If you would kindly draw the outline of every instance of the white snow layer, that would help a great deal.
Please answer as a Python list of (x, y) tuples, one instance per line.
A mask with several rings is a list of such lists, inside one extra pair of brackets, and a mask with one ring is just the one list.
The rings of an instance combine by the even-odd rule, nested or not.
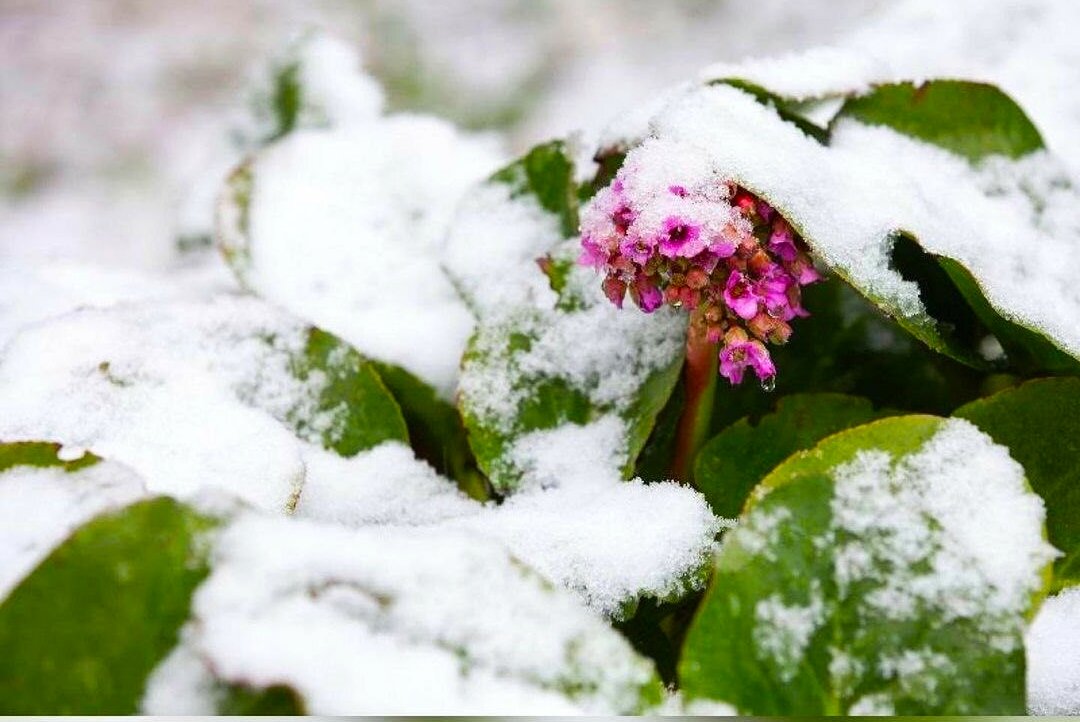
[(242, 513), (218, 538), (211, 577), (198, 589), (182, 646), (156, 671), (144, 700), (144, 712), (156, 714), (212, 709), (213, 699), (206, 701), (208, 668), (222, 680), (258, 687), (285, 683), (300, 691), (311, 714), (506, 714), (628, 713), (642, 707), (642, 688), (655, 682), (650, 663), (637, 656), (625, 640), (566, 593), (551, 587), (500, 549), (471, 534), (381, 528), (358, 530), (250, 515)]
[[(127, 464), (145, 477), (150, 491), (187, 498), (204, 488), (223, 488), (259, 508), (289, 510), (303, 486), (309, 460), (322, 454), (318, 434), (333, 430), (337, 410), (317, 410), (318, 396), (326, 378), (316, 372), (303, 382), (290, 372), (290, 361), (304, 349), (308, 326), (251, 297), (220, 296), (211, 300), (119, 305), (107, 310), (84, 309), (25, 329), (13, 338), (0, 357), (0, 436), (5, 440), (48, 440), (88, 448), (103, 457)], [(303, 416), (310, 433), (303, 440), (283, 422), (291, 415)]]
[(1026, 636), (1028, 711), (1036, 715), (1080, 715), (1080, 588), (1068, 588), (1045, 600)]
[(934, 609), (946, 623), (954, 619), (975, 619), (994, 647), (1008, 652), (1013, 646), (1016, 627), (1042, 583), (1042, 571), (1058, 553), (1044, 540), (1045, 509), (1042, 500), (1027, 488), (1023, 468), (1009, 456), (1008, 450), (964, 420), (950, 419), (916, 453), (895, 460), (885, 451), (863, 450), (852, 461), (835, 469), (835, 495), (832, 505), (834, 524), (850, 541), (837, 549), (836, 580), (841, 591), (871, 580), (878, 588), (866, 597), (866, 614), (902, 620)]
[(19, 465), (0, 472), (0, 601), (40, 562), (75, 529), (99, 513), (127, 505), (145, 494), (143, 482), (133, 471), (115, 462), (101, 461), (70, 472), (61, 466), (41, 467)]
[(245, 284), (262, 296), (341, 336), (367, 355), (404, 366), (450, 399), (456, 382), (458, 362), (472, 327), (472, 318), (440, 265), (450, 217), (466, 189), (496, 169), (502, 158), (489, 138), (465, 136), (445, 121), (423, 116), (397, 115), (329, 130), (300, 130), (269, 146), (250, 161), (251, 190), (244, 209), (229, 208), (235, 199), (224, 201), (223, 218), (246, 217), (246, 229), (218, 229), (227, 248), (238, 245), (240, 274)]
[[(15, 337), (0, 362), (0, 438), (10, 441), (45, 439), (85, 447), (106, 458), (125, 463), (145, 477), (148, 490), (190, 500), (206, 490), (224, 490), (261, 509), (357, 527), (372, 525), (423, 526), (443, 523), (485, 534), (557, 583), (575, 590), (598, 611), (613, 615), (641, 594), (664, 597), (701, 582), (695, 575), (712, 548), (716, 522), (702, 496), (678, 485), (622, 483), (619, 473), (624, 424), (616, 417), (523, 438), (518, 455), (530, 470), (525, 487), (535, 490), (498, 506), (477, 504), (415, 457), (406, 445), (392, 441), (346, 459), (322, 447), (320, 433), (334, 429), (335, 411), (316, 408), (323, 378), (315, 373), (303, 382), (290, 373), (289, 360), (304, 347), (307, 326), (253, 297), (222, 297), (207, 301), (122, 305), (109, 310), (82, 310), (27, 329)], [(299, 414), (310, 433), (302, 437), (285, 420)]]
[(1074, 281), (1080, 274), (1080, 193), (1058, 161), (1042, 151), (1015, 162), (994, 157), (974, 169), (962, 158), (882, 127), (870, 127), (850, 120), (838, 123), (829, 146), (822, 146), (745, 93), (728, 86), (692, 88), (681, 93), (653, 118), (651, 136), (627, 156), (627, 167), (651, 180), (691, 185), (706, 176), (730, 178), (766, 197), (807, 237), (820, 257), (899, 315), (920, 323), (928, 319), (916, 285), (903, 279), (889, 264), (890, 234), (902, 230), (914, 234), (927, 251), (955, 259), (968, 268), (979, 281), (988, 300), (1007, 318), (1043, 332), (1072, 355), (1080, 356), (1080, 287)]

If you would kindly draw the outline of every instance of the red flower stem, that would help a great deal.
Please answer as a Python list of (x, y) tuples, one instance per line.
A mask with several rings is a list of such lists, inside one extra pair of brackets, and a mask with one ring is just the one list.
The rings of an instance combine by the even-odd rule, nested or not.
[(708, 437), (713, 409), (718, 373), (719, 344), (707, 341), (705, 324), (692, 315), (687, 338), (686, 359), (683, 370), (686, 395), (686, 404), (678, 424), (675, 451), (670, 473), (673, 478), (688, 483), (692, 483), (692, 466), (697, 453)]

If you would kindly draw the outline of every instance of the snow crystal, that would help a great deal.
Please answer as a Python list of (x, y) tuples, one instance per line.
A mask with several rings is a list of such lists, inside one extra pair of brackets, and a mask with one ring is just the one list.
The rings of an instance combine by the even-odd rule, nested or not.
[(405, 367), (437, 388), (447, 398), (452, 397), (459, 360), (472, 326), (472, 318), (440, 266), (445, 233), (454, 209), (466, 189), (496, 168), (501, 157), (486, 139), (464, 136), (447, 123), (433, 118), (401, 115), (338, 130), (299, 130), (256, 155), (248, 169), (252, 180), (245, 237), (242, 241), (243, 281), (260, 295), (341, 336), (366, 354)]
[(780, 679), (786, 683), (795, 677), (812, 636), (826, 620), (826, 609), (819, 584), (815, 579), (811, 586), (809, 603), (804, 605), (785, 604), (781, 594), (774, 594), (758, 602), (755, 607), (754, 645), (764, 659), (771, 659), (778, 665)]
[(1080, 715), (1080, 588), (1069, 588), (1045, 600), (1026, 635), (1028, 711), (1036, 715)]
[[(956, 259), (974, 272), (991, 303), (1006, 317), (1049, 334), (1069, 352), (1080, 356), (1080, 329), (1073, 321), (1080, 313), (1080, 291), (1073, 280), (1080, 276), (1080, 256), (1073, 251), (1080, 241), (1080, 221), (1075, 213), (1080, 195), (1062, 168), (1043, 152), (1015, 162), (996, 158), (975, 169), (961, 158), (883, 127), (870, 127), (847, 119), (836, 126), (829, 147), (822, 146), (743, 92), (725, 85), (689, 90), (653, 119), (653, 137), (631, 152), (626, 162), (657, 176), (672, 176), (691, 184), (703, 179), (688, 176), (704, 172), (731, 178), (771, 201), (812, 243), (820, 258), (881, 300), (895, 313), (919, 324), (929, 321), (916, 286), (890, 267), (892, 234), (900, 229), (914, 234), (928, 251)], [(696, 156), (710, 162), (683, 164), (679, 159)]]
[[(574, 712), (614, 713), (634, 711), (640, 704), (640, 690), (654, 679), (650, 664), (638, 657), (621, 637), (565, 593), (553, 589), (500, 550), (469, 535), (423, 530), (379, 529), (357, 530), (243, 514), (222, 532), (214, 555), (212, 576), (197, 590), (185, 643), (225, 681), (240, 681), (257, 687), (285, 683), (299, 690), (312, 714), (470, 714), (501, 713), (564, 714)], [(198, 679), (187, 665), (176, 664), (179, 682), (163, 667), (154, 677), (143, 706), (148, 713), (174, 713), (175, 699), (160, 689), (183, 689), (184, 680)]]
[(126, 466), (109, 461), (101, 461), (70, 472), (59, 466), (46, 467), (16, 466), (0, 472), (0, 601), (29, 572), (72, 532), (89, 519), (105, 511), (122, 507), (143, 496), (145, 492), (142, 480)]

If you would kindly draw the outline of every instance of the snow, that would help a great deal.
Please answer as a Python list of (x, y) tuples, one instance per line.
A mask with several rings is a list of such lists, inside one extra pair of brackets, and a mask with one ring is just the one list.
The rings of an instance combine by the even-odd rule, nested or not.
[(47, 439), (88, 448), (101, 456), (125, 463), (144, 476), (151, 491), (187, 497), (206, 487), (223, 487), (260, 508), (287, 510), (294, 502), (305, 478), (305, 453), (314, 448), (315, 435), (303, 441), (283, 423), (291, 413), (307, 417), (309, 431), (331, 429), (336, 417), (333, 409), (314, 414), (322, 379), (315, 373), (302, 382), (289, 371), (290, 359), (302, 351), (308, 327), (254, 298), (221, 296), (208, 301), (184, 301), (122, 305), (106, 310), (84, 309), (25, 329), (9, 343), (0, 362), (0, 436), (7, 440)]
[[(905, 280), (888, 264), (892, 232), (903, 230), (914, 234), (927, 251), (959, 260), (974, 273), (989, 300), (1005, 317), (1045, 333), (1071, 354), (1080, 356), (1080, 328), (1073, 322), (1080, 312), (1080, 292), (1072, 280), (1080, 275), (1080, 257), (1072, 251), (1080, 241), (1080, 196), (1062, 166), (1047, 154), (1037, 153), (1017, 161), (995, 158), (975, 169), (959, 157), (881, 127), (869, 127), (847, 119), (837, 125), (828, 148), (819, 144), (738, 89), (716, 86), (689, 90), (653, 119), (653, 136), (629, 154), (627, 162), (644, 174), (677, 177), (692, 185), (708, 173), (732, 179), (765, 197), (801, 230), (821, 259), (876, 299), (892, 313), (921, 326), (929, 322), (916, 285)], [(679, 164), (688, 155), (708, 159), (709, 163)]]
[[(851, 698), (867, 675), (891, 681), (895, 693), (933, 703), (937, 681), (963, 674), (964, 652), (933, 639), (912, 637), (904, 630), (964, 625), (976, 655), (1018, 653), (1030, 604), (1043, 587), (1046, 569), (1058, 552), (1044, 540), (1044, 502), (1028, 488), (1022, 467), (1000, 446), (965, 420), (941, 420), (932, 436), (918, 449), (897, 458), (883, 449), (865, 448), (827, 472), (834, 479), (829, 527), (809, 541), (832, 558), (831, 579), (807, 579), (804, 590), (778, 590), (760, 600), (755, 607), (754, 641), (757, 654), (790, 680), (797, 673), (812, 635), (843, 609), (844, 616), (859, 620), (858, 628), (829, 646), (831, 683), (840, 695)], [(753, 507), (744, 521), (724, 539), (746, 553), (771, 562), (797, 522), (788, 507)], [(856, 701), (850, 712), (889, 702), (889, 697)]]
[(295, 510), (296, 516), (355, 527), (392, 524), (407, 526), (429, 524), (479, 512), (481, 505), (462, 494), (452, 482), (440, 476), (426, 464), (417, 460), (409, 447), (399, 442), (387, 442), (350, 458), (344, 458), (330, 452), (311, 453), (306, 456), (307, 478)]
[(891, 79), (885, 64), (870, 55), (842, 48), (824, 46), (797, 53), (749, 59), (736, 63), (721, 63), (710, 66), (699, 72), (699, 80), (703, 82), (736, 79), (753, 83), (783, 98), (799, 101), (813, 100), (867, 91), (873, 82), (881, 82)]
[(1034, 595), (1042, 585), (1042, 570), (1058, 553), (1043, 540), (1045, 512), (1042, 500), (1027, 489), (1022, 467), (978, 429), (964, 420), (950, 419), (915, 453), (894, 461), (885, 451), (863, 450), (852, 461), (834, 469), (835, 495), (832, 505), (833, 524), (848, 540), (837, 547), (838, 556), (852, 548), (861, 554), (847, 556), (850, 564), (837, 566), (836, 575), (841, 592), (873, 581), (875, 588), (865, 596), (865, 614), (896, 620), (905, 620), (932, 610), (946, 623), (960, 619), (974, 620), (990, 645), (1007, 652), (1015, 645), (1017, 627)]
[(1080, 588), (1068, 588), (1044, 601), (1026, 635), (1028, 711), (1035, 715), (1080, 715)]
[(325, 454), (308, 467), (308, 478), (296, 509), (297, 516), (356, 527), (383, 525), (472, 532), (494, 546), (499, 545), (556, 584), (575, 592), (582, 601), (605, 616), (623, 616), (639, 597), (670, 598), (701, 587), (720, 524), (698, 492), (673, 483), (651, 484), (621, 481), (619, 456), (626, 430), (618, 417), (608, 416), (586, 426), (569, 425), (524, 436), (511, 452), (524, 457), (525, 487), (499, 505), (478, 503), (461, 495), (453, 484), (416, 461), (403, 445), (388, 443), (348, 460)]
[(451, 398), (456, 380), (458, 361), (472, 327), (472, 318), (440, 267), (444, 235), (457, 202), (468, 187), (497, 168), (501, 158), (489, 141), (464, 136), (443, 121), (421, 116), (395, 116), (337, 130), (304, 130), (295, 132), (257, 155), (250, 165), (252, 184), (241, 276), (246, 285), (260, 295), (337, 334), (368, 355), (403, 366)]
[(489, 182), (479, 186), (464, 197), (449, 229), (443, 264), (473, 312), (481, 318), (510, 306), (551, 307), (557, 299), (547, 279), (534, 264), (562, 240), (558, 217), (542, 208), (532, 195), (511, 196), (511, 187), (505, 183)]
[(15, 261), (0, 266), (0, 349), (20, 328), (85, 307), (104, 308), (123, 302), (175, 299), (197, 299), (235, 289), (235, 282), (220, 263), (210, 263), (201, 261), (168, 272), (140, 271), (63, 261), (49, 262)]
[(523, 488), (487, 514), (446, 523), (447, 527), (469, 529), (503, 542), (512, 553), (555, 582), (578, 592), (586, 603), (605, 614), (620, 617), (637, 598), (644, 596), (665, 599), (679, 596), (704, 584), (704, 571), (713, 552), (720, 524), (699, 492), (674, 483), (644, 484), (640, 479), (623, 483), (620, 470), (621, 449), (626, 432), (620, 419), (609, 415), (585, 426), (569, 424), (523, 436), (509, 453), (525, 457), (520, 464), (526, 471)]
[[(469, 534), (381, 528), (353, 530), (293, 520), (272, 519), (249, 513), (241, 515), (221, 533), (212, 559), (213, 573), (195, 594), (192, 619), (183, 643), (222, 679), (260, 687), (285, 682), (300, 691), (311, 714), (470, 714), (519, 713), (546, 714), (630, 712), (642, 705), (639, 691), (653, 680), (652, 668), (613, 630), (578, 604), (571, 596), (552, 587), (500, 550)], [(154, 677), (143, 704), (146, 713), (174, 713), (178, 690), (194, 691), (204, 684), (192, 669), (193, 655), (186, 652), (175, 654)]]
[(86, 521), (103, 512), (121, 507), (138, 499), (145, 494), (143, 482), (133, 471), (115, 462), (100, 461), (70, 472), (61, 466), (48, 467), (16, 466), (0, 471), (0, 601), (61, 542)]

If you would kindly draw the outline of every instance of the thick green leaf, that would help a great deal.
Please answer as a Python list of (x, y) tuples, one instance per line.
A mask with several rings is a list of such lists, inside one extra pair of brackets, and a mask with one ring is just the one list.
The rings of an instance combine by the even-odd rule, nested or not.
[(527, 195), (534, 197), (541, 207), (559, 217), (563, 234), (569, 236), (576, 232), (578, 224), (578, 204), (577, 191), (574, 181), (574, 166), (563, 142), (558, 140), (534, 147), (525, 156), (495, 173), (490, 180), (510, 186), (512, 198)]
[(751, 490), (778, 464), (796, 452), (811, 448), (824, 438), (839, 431), (871, 421), (887, 414), (876, 411), (867, 399), (839, 394), (799, 394), (781, 398), (774, 413), (765, 416), (755, 425), (746, 417), (729, 427), (706, 443), (697, 456), (694, 469), (695, 486), (704, 494), (717, 515), (730, 518), (738, 516)]
[(1054, 568), (1054, 589), (1080, 583), (1080, 378), (1057, 378), (1036, 380), (961, 407), (953, 415), (971, 421), (1000, 444), (1009, 448), (1011, 456), (1024, 466), (1030, 485), (1046, 502), (1048, 539), (1065, 555), (1056, 560)]
[(192, 592), (208, 572), (205, 536), (215, 523), (168, 498), (155, 498), (97, 518), (72, 535), (11, 593), (0, 609), (0, 714), (126, 714), (136, 712), (149, 674), (177, 643), (179, 630), (188, 617)]
[[(851, 118), (867, 124), (887, 126), (898, 132), (948, 150), (976, 163), (992, 156), (1019, 158), (1045, 148), (1038, 130), (1015, 101), (993, 85), (966, 81), (937, 80), (918, 85), (899, 83), (879, 86), (868, 94), (847, 100), (834, 120)], [(936, 293), (954, 294), (964, 299), (981, 322), (1002, 343), (1011, 367), (1024, 371), (1080, 370), (1080, 362), (1062, 351), (1042, 333), (1015, 322), (989, 302), (978, 280), (962, 264), (946, 256), (932, 255), (946, 274), (930, 283), (919, 283), (924, 300)], [(940, 309), (960, 309), (959, 303), (929, 308), (931, 316), (940, 319)]]
[[(987, 602), (994, 590), (982, 575), (960, 582), (939, 555), (948, 539), (929, 496), (907, 496), (913, 488), (905, 458), (920, 450), (947, 422), (923, 415), (887, 419), (830, 436), (813, 450), (795, 454), (766, 478), (737, 528), (728, 534), (717, 558), (713, 581), (687, 638), (679, 673), (686, 696), (733, 703), (742, 714), (799, 715), (887, 712), (898, 714), (1023, 714), (1025, 707), (1023, 633), (1024, 609), (1002, 608)], [(891, 460), (870, 487), (857, 475), (838, 496), (838, 466), (850, 463), (870, 464), (866, 450), (884, 450)], [(1024, 583), (1038, 586), (1037, 569)], [(962, 564), (963, 554), (949, 559)]]
[(1045, 147), (1041, 135), (1023, 111), (1009, 96), (993, 85), (961, 80), (934, 80), (917, 85), (908, 82), (879, 85), (868, 94), (847, 99), (835, 119), (853, 118), (867, 124), (887, 126), (901, 133), (941, 147), (975, 162), (993, 154), (1017, 158)]
[(988, 301), (978, 280), (962, 265), (953, 259), (942, 256), (934, 256), (973, 311), (998, 340), (1005, 352), (1009, 367), (1021, 372), (1034, 373), (1043, 371), (1060, 372), (1080, 372), (1080, 361), (1061, 350), (1046, 335), (1003, 317)]
[(18, 466), (50, 467), (61, 466), (68, 472), (73, 472), (101, 462), (101, 458), (88, 452), (76, 459), (70, 460), (64, 460), (58, 457), (62, 446), (56, 443), (40, 442), (15, 442), (6, 444), (0, 443), (0, 472)]
[(400, 408), (371, 363), (350, 346), (331, 334), (311, 327), (303, 354), (294, 356), (289, 369), (297, 379), (306, 380), (317, 374), (320, 380), (320, 392), (314, 411), (334, 414), (334, 423), (328, 428), (311, 428), (312, 409), (306, 406), (290, 411), (286, 419), (301, 436), (306, 437), (313, 434), (321, 438), (324, 447), (344, 456), (351, 456), (384, 442), (394, 440), (409, 443), (408, 429)]

